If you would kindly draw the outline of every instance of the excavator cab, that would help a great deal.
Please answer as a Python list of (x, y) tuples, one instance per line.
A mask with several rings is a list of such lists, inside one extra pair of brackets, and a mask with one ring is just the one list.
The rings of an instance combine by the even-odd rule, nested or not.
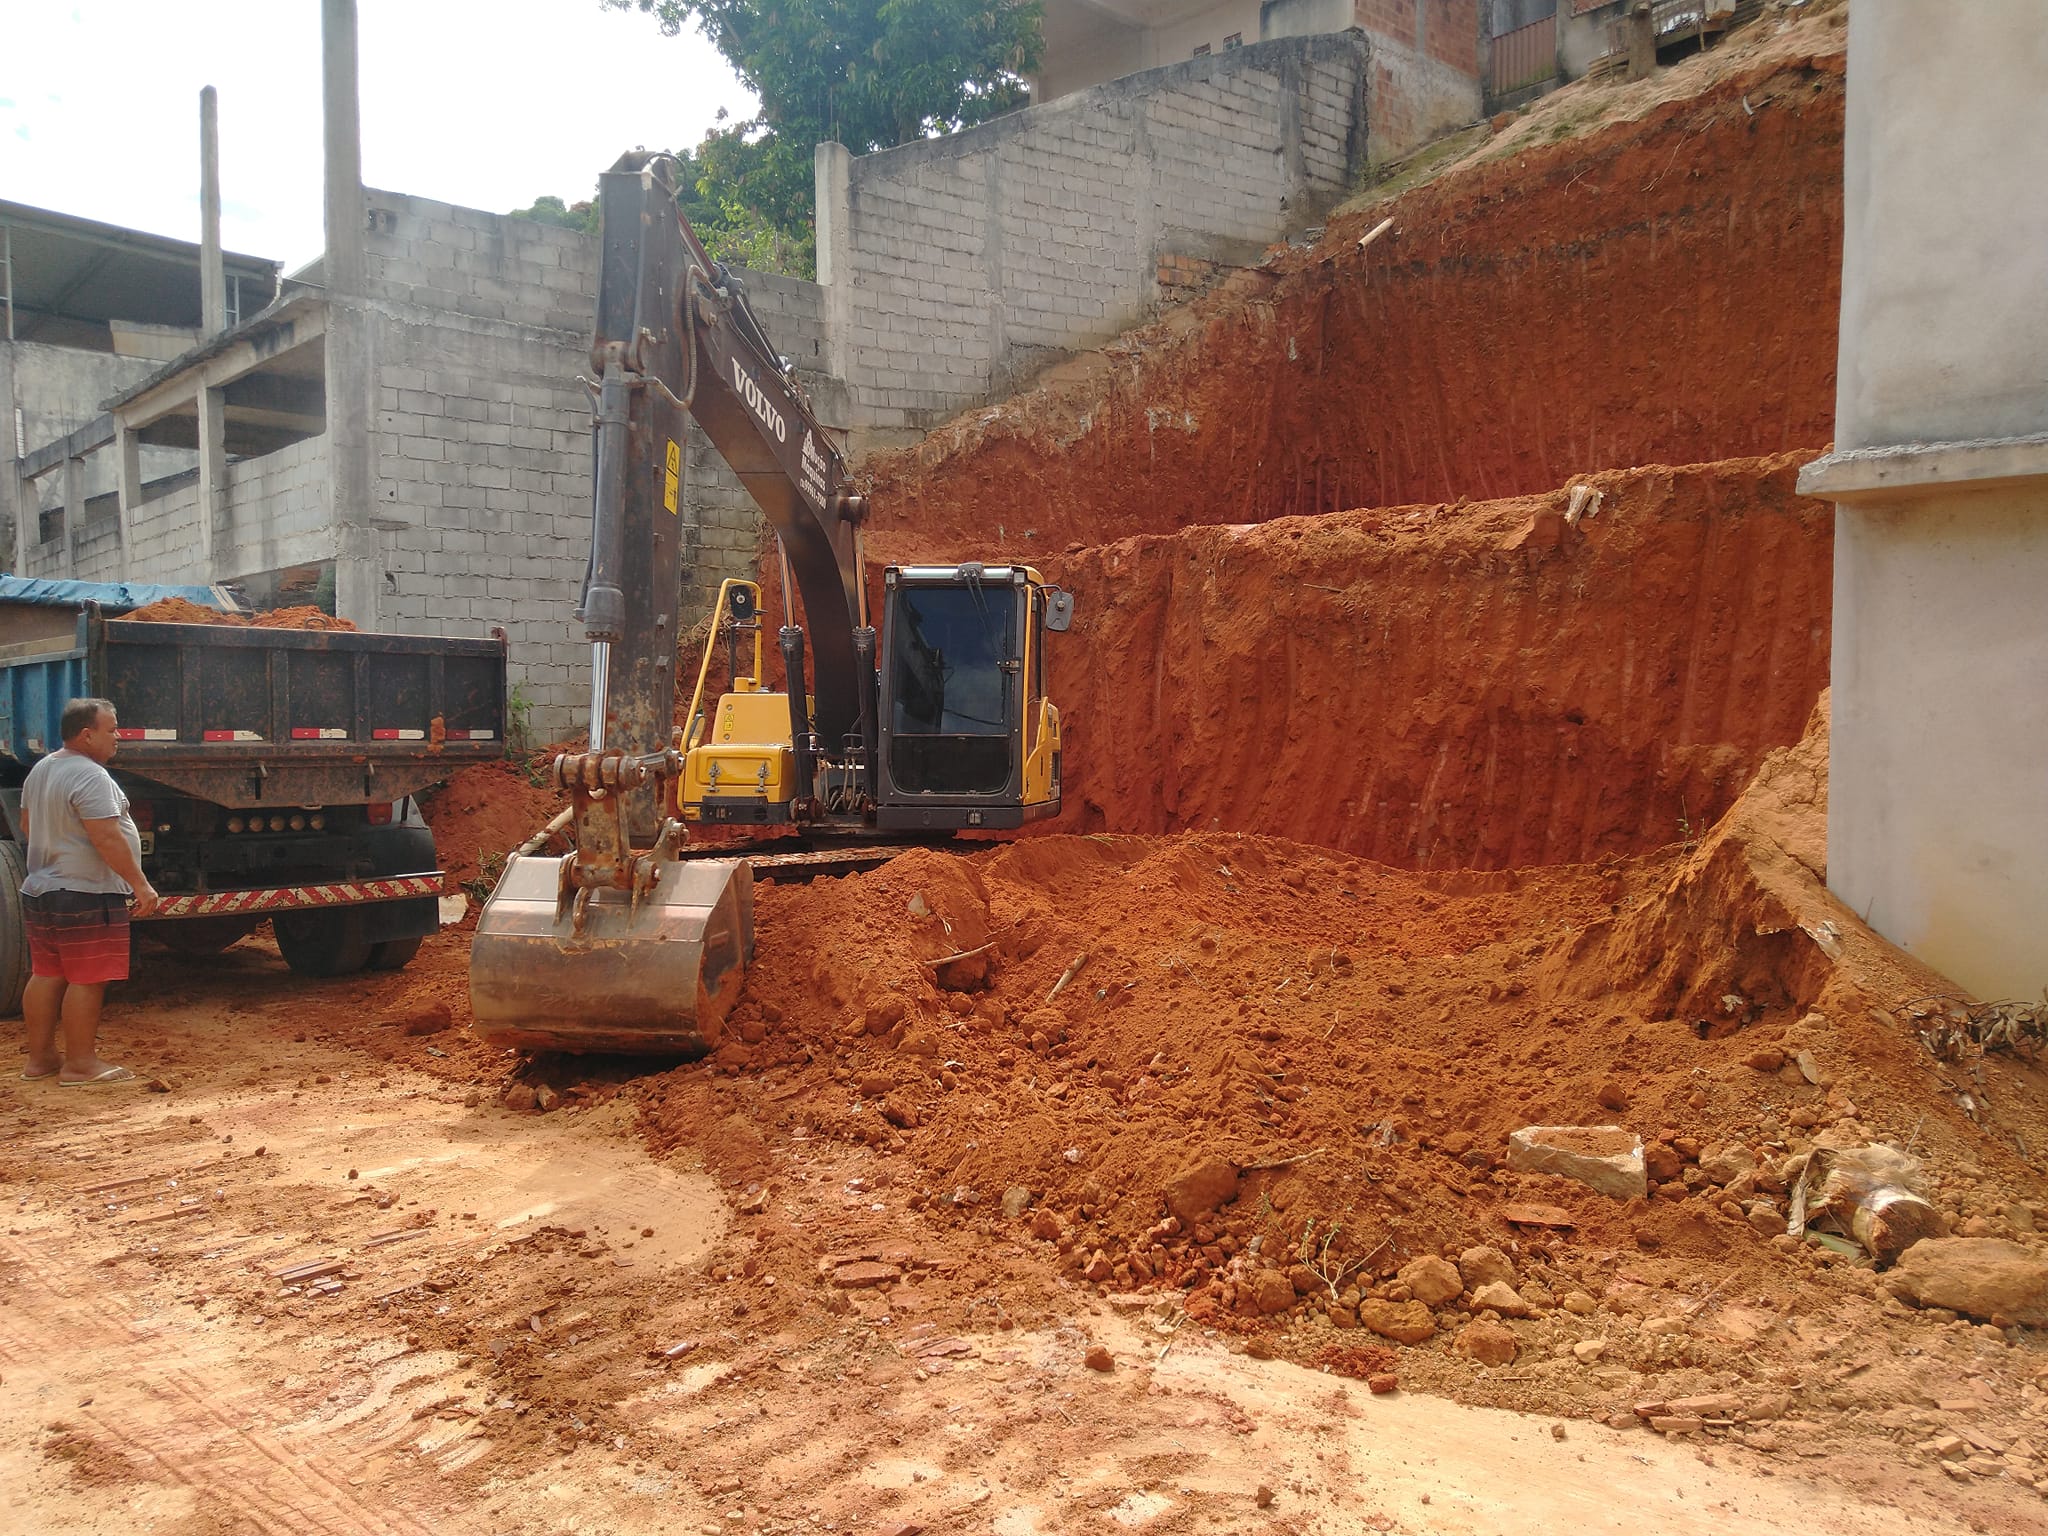
[[(759, 590), (751, 581), (727, 581), (721, 589), (686, 723), (677, 811), (686, 822), (747, 825), (795, 825), (814, 830), (927, 832), (1015, 828), (1060, 809), (1061, 757), (1059, 712), (1045, 693), (1046, 634), (1068, 628), (1073, 599), (1027, 566), (967, 564), (887, 567), (880, 635), (863, 627), (856, 636), (861, 701), (851, 729), (829, 744), (816, 732), (804, 692), (770, 691), (763, 671)], [(720, 645), (727, 653), (732, 687), (713, 704), (704, 695)], [(792, 675), (802, 675), (799, 633), (786, 625), (781, 632)]]
[(970, 565), (890, 567), (885, 573), (879, 697), (880, 726), (875, 817), (880, 830), (1012, 828), (1058, 811), (1060, 803), (1060, 718), (1045, 689), (1045, 634), (1065, 627), (1072, 600), (1027, 567)]

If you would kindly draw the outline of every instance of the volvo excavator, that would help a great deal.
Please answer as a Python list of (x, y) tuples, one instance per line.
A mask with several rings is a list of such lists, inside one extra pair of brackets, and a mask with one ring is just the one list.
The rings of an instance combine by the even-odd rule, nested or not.
[[(600, 178), (601, 265), (593, 349), (595, 484), (591, 555), (578, 617), (592, 651), (588, 747), (556, 757), (551, 773), (571, 798), (574, 850), (560, 857), (514, 854), (480, 916), (470, 958), (474, 1028), (486, 1041), (514, 1048), (695, 1054), (716, 1046), (754, 952), (752, 870), (745, 857), (707, 857), (689, 843), (692, 824), (787, 829), (819, 837), (896, 839), (1016, 827), (1060, 809), (1060, 719), (1044, 688), (1046, 635), (1069, 627), (1072, 596), (1016, 562), (888, 566), (882, 574), (880, 624), (872, 623), (860, 535), (869, 508), (789, 365), (767, 341), (739, 276), (708, 256), (678, 208), (674, 161), (636, 151)], [(729, 580), (721, 586), (684, 725), (675, 727), (685, 416), (695, 420), (757, 502), (777, 538), (783, 611), (777, 638), (785, 685), (776, 692), (765, 667), (761, 584)], [(706, 687), (719, 646), (730, 658), (730, 687), (713, 702)]]

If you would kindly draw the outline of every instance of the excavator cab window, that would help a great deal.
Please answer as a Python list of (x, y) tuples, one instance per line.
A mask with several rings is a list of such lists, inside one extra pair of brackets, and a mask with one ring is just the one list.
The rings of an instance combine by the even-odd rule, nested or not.
[(889, 770), (896, 788), (907, 793), (998, 794), (1010, 785), (1018, 664), (1016, 610), (1021, 594), (1012, 587), (980, 584), (934, 587), (906, 585), (895, 591), (888, 714), (891, 731)]

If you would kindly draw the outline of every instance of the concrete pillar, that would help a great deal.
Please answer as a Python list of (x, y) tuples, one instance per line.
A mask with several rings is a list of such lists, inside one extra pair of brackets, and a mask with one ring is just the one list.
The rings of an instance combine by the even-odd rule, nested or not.
[(1801, 473), (1801, 491), (1837, 501), (1828, 875), (1832, 890), (1880, 932), (1982, 998), (2038, 998), (2048, 977), (2048, 591), (2048, 305), (2040, 253), (2048, 249), (2048, 136), (2012, 128), (2028, 120), (2048, 66), (2048, 37), (2037, 0), (1980, 0), (1968, 6), (1897, 0), (1850, 8), (1836, 451)]
[[(19, 574), (26, 574), (25, 560), (29, 541), (25, 537), (25, 515), (22, 510), (30, 500), (29, 489), (19, 483), (15, 462), (24, 446), (19, 440), (15, 387), (14, 348), (11, 334), (0, 334), (0, 410), (4, 410), (4, 420), (0, 420), (0, 514), (14, 530), (11, 542), (12, 570)], [(8, 232), (0, 228), (0, 241), (10, 240)], [(0, 249), (0, 256), (11, 256), (11, 249)]]
[(140, 439), (135, 431), (117, 420), (115, 443), (117, 487), (119, 559), (117, 569), (121, 580), (140, 579), (141, 573), (132, 569), (134, 523), (142, 503), (142, 483), (140, 465)]
[(839, 378), (848, 379), (847, 337), (852, 323), (853, 282), (850, 219), (851, 152), (842, 144), (830, 141), (814, 146), (814, 184), (817, 281), (823, 289), (826, 345), (825, 371)]
[(224, 391), (200, 385), (197, 397), (198, 443), (198, 517), (197, 551), (201, 581), (210, 583), (233, 574), (215, 569), (218, 534), (227, 519), (228, 501)]
[(1654, 12), (1650, 0), (1631, 0), (1622, 22), (1625, 37), (1628, 63), (1627, 78), (1632, 81), (1646, 78), (1655, 72), (1656, 54)]
[(79, 552), (85, 513), (85, 487), (84, 461), (82, 457), (67, 456), (61, 472), (64, 504), (63, 537), (60, 575), (75, 578), (79, 576)]
[(372, 430), (375, 390), (370, 318), (363, 304), (366, 266), (366, 211), (361, 180), (356, 9), (355, 0), (322, 0), (325, 211), (324, 275), (328, 291), (325, 367), (330, 509), (336, 548), (336, 606), (338, 614), (366, 630), (378, 629), (382, 585), (372, 517), (374, 464)]
[(203, 336), (212, 337), (225, 328), (225, 282), (220, 230), (221, 204), (216, 90), (210, 84), (200, 92), (201, 142), (201, 238), (200, 270)]

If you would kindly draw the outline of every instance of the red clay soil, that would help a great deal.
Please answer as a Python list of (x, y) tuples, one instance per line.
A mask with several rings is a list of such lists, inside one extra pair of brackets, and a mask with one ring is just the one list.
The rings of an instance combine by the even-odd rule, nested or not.
[[(1346, 508), (1541, 494), (1588, 470), (1639, 464), (1700, 462), (1821, 447), (1831, 441), (1841, 240), (1842, 56), (1765, 65), (1631, 122), (1505, 157), (1333, 221), (1319, 245), (1286, 254), (1086, 361), (1083, 376), (962, 417), (913, 449), (870, 457), (873, 553), (880, 558), (1026, 558), (1045, 565), (1071, 544)], [(1395, 229), (1362, 251), (1357, 238), (1388, 215)]]
[(1050, 643), (1050, 691), (1062, 709), (1067, 811), (1059, 827), (1124, 832), (1251, 831), (1316, 843), (1401, 866), (1507, 868), (1638, 852), (1698, 831), (1727, 809), (1767, 750), (1794, 742), (1828, 675), (1832, 508), (1795, 494), (1798, 454), (1769, 459), (1586, 475), (1599, 507), (1568, 525), (1565, 491), (1501, 502), (1369, 511), (1136, 538), (1069, 557), (1063, 574), (1078, 598), (1074, 628)]
[(433, 834), (448, 891), (460, 890), (476, 881), (493, 882), (506, 854), (540, 830), (565, 804), (556, 791), (535, 785), (522, 768), (508, 763), (486, 763), (463, 768), (444, 783), (419, 795), (419, 807)]
[(172, 595), (119, 616), (119, 620), (230, 626), (244, 626), (248, 621), (241, 616), (192, 602)]
[[(1758, 1340), (1789, 1317), (1874, 1328), (1886, 1301), (1874, 1275), (1782, 1237), (1788, 1162), (1821, 1141), (1910, 1143), (1929, 1164), (1932, 1196), (1961, 1231), (2025, 1237), (2048, 1186), (2019, 1150), (2048, 1138), (2041, 1074), (2011, 1057), (1944, 1067), (1902, 1023), (1895, 1006), (1942, 983), (1867, 931), (1826, 893), (1815, 863), (1825, 824), (1825, 709), (1798, 747), (1769, 756), (1747, 795), (1698, 845), (1564, 869), (1417, 875), (1278, 840), (1220, 835), (1038, 838), (968, 858), (916, 851), (871, 874), (758, 892), (761, 950), (725, 1047), (645, 1088), (645, 1129), (657, 1148), (715, 1146), (735, 1179), (766, 1178), (775, 1146), (844, 1140), (882, 1150), (931, 1228), (1030, 1243), (1075, 1280), (1184, 1294), (1189, 1318), (1241, 1329), (1282, 1329), (1312, 1314), (1352, 1328), (1375, 1299), (1402, 1308), (1412, 1297), (1395, 1272), (1418, 1256), (1497, 1247), (1530, 1311), (1511, 1346), (1545, 1359), (1578, 1308), (1597, 1314), (1619, 1360), (1766, 1382), (1785, 1364), (1784, 1339)], [(1542, 1124), (1619, 1124), (1649, 1142), (1655, 1198), (1619, 1202), (1561, 1178), (1506, 1170), (1507, 1132)], [(1446, 1341), (1478, 1311), (1424, 1307), (1426, 1347), (1400, 1350), (1402, 1377), (1487, 1402), (1556, 1407), (1600, 1386), (1572, 1376), (1474, 1374)], [(1014, 1272), (1002, 1284), (1000, 1313), (1029, 1324), (1057, 1301)], [(1173, 1219), (1168, 1194), (1185, 1173), (1221, 1159), (1215, 1187)], [(757, 1305), (794, 1317), (805, 1297), (776, 1293)], [(1314, 1332), (1280, 1340), (1283, 1351), (1335, 1342)], [(1553, 1208), (1538, 1226), (1518, 1206)]]
[(358, 627), (351, 621), (328, 614), (314, 606), (298, 606), (272, 610), (258, 615), (252, 620), (252, 627), (306, 630), (355, 631)]
[(200, 624), (220, 626), (307, 630), (354, 631), (358, 628), (353, 622), (326, 613), (316, 607), (302, 606), (272, 610), (250, 618), (201, 605), (173, 596), (146, 605), (120, 617), (132, 621)]

